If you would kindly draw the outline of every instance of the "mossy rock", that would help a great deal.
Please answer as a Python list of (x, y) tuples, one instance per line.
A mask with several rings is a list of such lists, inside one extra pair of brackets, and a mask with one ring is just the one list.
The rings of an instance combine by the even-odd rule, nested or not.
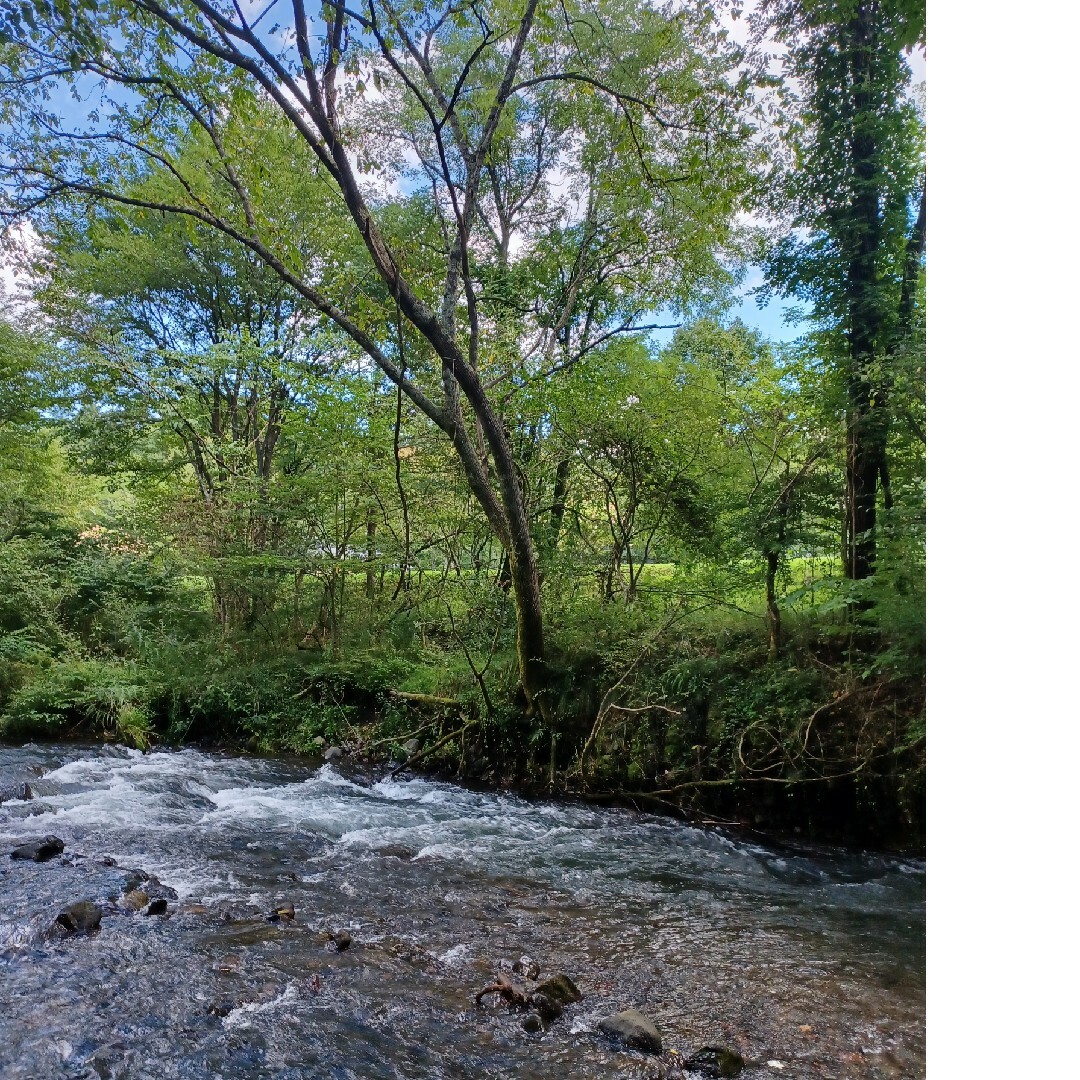
[(739, 1054), (725, 1047), (711, 1046), (696, 1051), (686, 1062), (686, 1068), (711, 1078), (723, 1078), (727, 1080), (738, 1076), (744, 1066), (744, 1060)]
[(534, 989), (533, 994), (545, 997), (557, 1005), (564, 1006), (580, 1001), (583, 997), (580, 991), (569, 977), (564, 974), (560, 974), (540, 984)]

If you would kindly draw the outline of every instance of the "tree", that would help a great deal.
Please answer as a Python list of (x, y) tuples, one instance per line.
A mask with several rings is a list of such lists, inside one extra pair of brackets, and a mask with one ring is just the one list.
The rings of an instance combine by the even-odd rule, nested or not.
[[(726, 76), (732, 59), (707, 4), (660, 10), (638, 0), (612, 0), (546, 9), (533, 0), (440, 5), (330, 0), (315, 17), (301, 0), (291, 4), (291, 26), (277, 25), (274, 3), (250, 20), (243, 7), (215, 0), (120, 0), (82, 5), (36, 0), (4, 7), (5, 118), (10, 126), (3, 171), (14, 215), (33, 215), (55, 199), (108, 200), (201, 222), (247, 248), (348, 336), (452, 444), (473, 494), (507, 555), (516, 606), (518, 666), (528, 710), (545, 710), (546, 663), (538, 562), (512, 439), (492, 388), (517, 375), (543, 373), (560, 347), (573, 364), (609, 335), (633, 328), (633, 311), (685, 294), (685, 282), (701, 277), (742, 185), (740, 93)], [(275, 138), (282, 123), (308, 147), (308, 169), (358, 244), (337, 266), (321, 252), (306, 252), (293, 221), (271, 202), (266, 137)], [(520, 298), (507, 288), (515, 242), (553, 266), (546, 295)], [(80, 125), (63, 126), (56, 101), (65, 89), (77, 100), (92, 89), (104, 100)], [(391, 224), (417, 207), (435, 224), (409, 234)], [(509, 307), (518, 322), (501, 334), (494, 323)], [(499, 365), (492, 342), (505, 344), (513, 363)], [(655, 241), (656, 260), (640, 257)]]
[(846, 513), (843, 552), (846, 576), (859, 581), (874, 573), (879, 489), (887, 510), (892, 501), (887, 448), (891, 423), (894, 355), (910, 336), (925, 243), (926, 189), (922, 151), (922, 128), (916, 105), (909, 94), (910, 74), (902, 53), (925, 40), (925, 7), (918, 0), (765, 0), (754, 18), (759, 40), (769, 34), (787, 46), (786, 69), (799, 93), (784, 138), (794, 161), (776, 171), (774, 208), (796, 226), (771, 253), (767, 266), (770, 284), (779, 291), (811, 301), (823, 348), (832, 360), (841, 383), (846, 417)]

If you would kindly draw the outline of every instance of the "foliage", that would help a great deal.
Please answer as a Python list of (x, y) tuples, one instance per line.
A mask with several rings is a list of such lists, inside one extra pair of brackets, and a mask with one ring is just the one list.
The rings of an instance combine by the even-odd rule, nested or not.
[[(922, 771), (925, 526), (924, 276), (918, 230), (922, 132), (900, 53), (918, 34), (918, 5), (765, 2), (755, 26), (787, 44), (788, 68), (779, 80), (763, 71), (760, 53), (731, 46), (711, 5), (592, 0), (559, 9), (522, 3), (323, 5), (304, 39), (224, 4), (104, 0), (79, 6), (35, 0), (0, 7), (0, 138), (1, 213), (31, 239), (8, 252), (32, 284), (15, 321), (0, 323), (0, 720), (5, 735), (104, 736), (139, 746), (197, 740), (312, 753), (318, 738), (401, 760), (415, 738), (426, 766), (465, 778), (698, 813), (866, 816), (866, 835), (915, 826)], [(726, 314), (753, 232), (738, 226), (740, 211), (772, 216), (763, 258), (770, 287), (812, 304), (813, 331), (790, 346), (771, 342)], [(872, 453), (871, 529), (852, 526), (852, 453)], [(877, 59), (870, 95), (856, 68), (867, 48)], [(853, 551), (874, 555), (853, 575)]]

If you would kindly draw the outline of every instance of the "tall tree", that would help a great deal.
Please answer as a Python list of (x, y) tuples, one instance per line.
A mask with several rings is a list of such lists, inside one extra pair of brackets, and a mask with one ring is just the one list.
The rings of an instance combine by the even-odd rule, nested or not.
[[(626, 325), (624, 302), (579, 311), (587, 280), (608, 282), (615, 298), (631, 294), (639, 277), (651, 277), (654, 303), (682, 277), (680, 245), (664, 244), (666, 259), (628, 261), (624, 236), (681, 238), (696, 256), (713, 244), (740, 188), (741, 126), (734, 106), (742, 89), (727, 78), (732, 58), (707, 3), (662, 9), (639, 0), (599, 0), (549, 9), (532, 0), (436, 4), (293, 0), (287, 21), (272, 1), (257, 13), (226, 0), (111, 0), (75, 6), (64, 0), (3, 5), (4, 118), (10, 127), (2, 169), (15, 215), (30, 215), (54, 199), (113, 200), (202, 222), (245, 246), (347, 334), (451, 443), (490, 527), (506, 550), (516, 605), (520, 680), (530, 710), (545, 710), (546, 663), (538, 566), (518, 463), (487, 369), (499, 275), (483, 268), (508, 264), (513, 245), (554, 224), (536, 209), (564, 202), (563, 228), (578, 237), (578, 269), (519, 317), (541, 343), (563, 340), (576, 317), (580, 340), (570, 359)], [(352, 229), (359, 248), (342, 266), (319, 254), (306, 257), (293, 222), (265, 199), (268, 169), (261, 112), (267, 104), (308, 147), (310, 168)], [(432, 250), (427, 229), (396, 243), (380, 206), (417, 202), (424, 187), (439, 227)], [(75, 123), (58, 103), (65, 90), (77, 99), (100, 92), (102, 103)], [(545, 344), (518, 359), (541, 370), (553, 350)]]
[(887, 509), (891, 504), (887, 450), (890, 425), (891, 358), (911, 329), (925, 241), (925, 186), (921, 122), (910, 92), (911, 73), (902, 53), (925, 41), (925, 7), (919, 0), (764, 0), (754, 18), (758, 38), (772, 37), (787, 46), (785, 64), (795, 102), (785, 134), (790, 163), (776, 173), (773, 206), (795, 227), (772, 252), (768, 262), (769, 282), (778, 290), (810, 301), (821, 338), (840, 377), (846, 421), (846, 511), (843, 547), (845, 573), (857, 581), (874, 573), (879, 491)]

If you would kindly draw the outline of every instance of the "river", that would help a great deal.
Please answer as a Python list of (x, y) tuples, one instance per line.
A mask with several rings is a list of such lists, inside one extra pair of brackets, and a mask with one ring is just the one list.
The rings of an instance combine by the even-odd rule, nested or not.
[[(641, 1078), (661, 1076), (670, 1061), (614, 1048), (596, 1034), (597, 1020), (614, 1011), (635, 1007), (654, 1020), (668, 1048), (688, 1054), (702, 1045), (728, 1045), (748, 1060), (742, 1077), (915, 1078), (925, 1076), (925, 867), (919, 860), (757, 841), (646, 815), (476, 792), (415, 777), (391, 781), (315, 763), (183, 750), (143, 754), (117, 747), (0, 746), (0, 791), (27, 781), (35, 797), (0, 804), (0, 852), (51, 833), (65, 840), (65, 853), (45, 863), (0, 859), (0, 1076), (14, 1080), (122, 1078), (523, 1078)], [(523, 954), (539, 963), (542, 977), (565, 972), (584, 994), (542, 1033), (522, 1030), (522, 1016), (489, 996), (478, 1010), (472, 996)], [(135, 867), (177, 891), (164, 917), (132, 913), (116, 902)], [(84, 898), (103, 906), (100, 931), (56, 940), (48, 929), (60, 908)], [(347, 929), (352, 947), (337, 953), (325, 935)], [(292, 903), (296, 918), (269, 922), (266, 914)]]

